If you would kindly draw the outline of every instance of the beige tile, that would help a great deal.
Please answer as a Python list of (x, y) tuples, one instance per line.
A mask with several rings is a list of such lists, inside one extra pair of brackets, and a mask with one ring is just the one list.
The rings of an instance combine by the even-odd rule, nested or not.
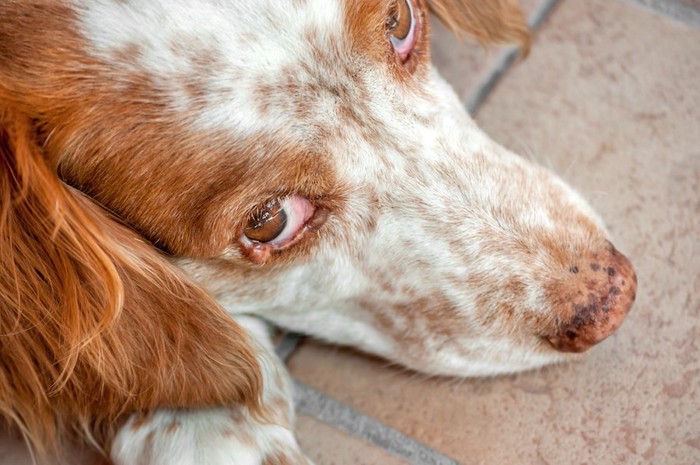
[(432, 61), (438, 69), (445, 80), (452, 85), (462, 101), (466, 100), (478, 83), (485, 78), (498, 55), (499, 47), (485, 47), (471, 41), (458, 39), (434, 17), (431, 21), (432, 45), (431, 53)]
[(385, 452), (365, 442), (350, 436), (310, 417), (302, 416), (297, 419), (297, 434), (300, 445), (307, 455), (318, 465), (407, 465), (404, 461)]
[[(431, 17), (431, 30), (432, 44), (431, 53), (432, 61), (445, 79), (452, 85), (462, 101), (466, 101), (476, 86), (488, 76), (503, 47), (491, 46), (483, 46), (468, 38), (459, 39), (442, 25), (439, 20)], [(543, 0), (521, 0), (520, 4), (525, 14), (530, 15)]]
[(31, 457), (23, 442), (8, 433), (0, 432), (0, 463), (4, 464), (31, 465)]
[[(32, 458), (24, 442), (15, 435), (7, 432), (0, 428), (0, 464), (5, 465), (33, 465)], [(106, 465), (106, 461), (98, 455), (75, 448), (69, 448), (66, 452), (66, 458), (62, 461), (56, 459), (47, 463), (50, 465)]]
[(633, 1), (650, 8), (662, 14), (666, 15), (696, 28), (700, 27), (700, 0), (633, 0)]
[(596, 349), (582, 362), (509, 377), (464, 381), (429, 379), (388, 367), (386, 362), (315, 344), (306, 344), (290, 361), (296, 377), (461, 461), (472, 464), (700, 464), (700, 80), (700, 32), (627, 2), (615, 0), (564, 0), (538, 36), (531, 58), (511, 71), (482, 107), (477, 120), (495, 139), (552, 167), (587, 196), (610, 225), (617, 246), (631, 257), (639, 277), (638, 302), (618, 333)]

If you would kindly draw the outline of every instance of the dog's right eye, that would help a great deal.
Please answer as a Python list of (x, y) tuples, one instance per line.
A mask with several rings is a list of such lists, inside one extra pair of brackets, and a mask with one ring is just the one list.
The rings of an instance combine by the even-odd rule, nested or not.
[(281, 199), (274, 199), (257, 209), (251, 216), (244, 231), (244, 237), (250, 242), (263, 244), (279, 248), (286, 246), (297, 238), (304, 229), (310, 218), (314, 215), (316, 208), (306, 199), (300, 196), (292, 195)]
[(285, 211), (278, 200), (272, 200), (253, 214), (249, 220), (244, 234), (251, 240), (265, 243), (270, 242), (277, 238), (284, 231), (288, 219)]

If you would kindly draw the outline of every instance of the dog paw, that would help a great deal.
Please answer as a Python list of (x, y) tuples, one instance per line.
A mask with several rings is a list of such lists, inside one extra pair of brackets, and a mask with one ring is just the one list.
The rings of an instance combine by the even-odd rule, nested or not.
[(260, 423), (253, 418), (244, 407), (227, 407), (204, 410), (159, 410), (147, 416), (133, 415), (120, 430), (112, 445), (111, 457), (115, 465), (271, 465), (280, 464), (311, 465), (311, 461), (303, 455), (291, 430), (283, 425), (272, 423)]

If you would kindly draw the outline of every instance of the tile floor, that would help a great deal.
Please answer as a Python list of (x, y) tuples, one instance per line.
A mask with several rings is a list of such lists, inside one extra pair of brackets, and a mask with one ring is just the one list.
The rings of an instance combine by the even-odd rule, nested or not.
[[(306, 340), (288, 362), (295, 378), (463, 464), (700, 464), (700, 19), (700, 3), (696, 0), (561, 0), (538, 30), (530, 58), (511, 67), (479, 108), (475, 119), (500, 143), (553, 169), (583, 193), (606, 220), (619, 248), (631, 258), (639, 277), (638, 300), (632, 313), (619, 331), (581, 362), (513, 376), (471, 380), (426, 379), (388, 366), (385, 361)], [(298, 424), (299, 441), (318, 465), (383, 464), (409, 463), (304, 414)], [(466, 103), (489, 76), (502, 50), (456, 43), (441, 27), (435, 26), (433, 59)], [(24, 465), (30, 463), (19, 442), (0, 435), (0, 465)], [(530, 14), (546, 0), (522, 2)]]

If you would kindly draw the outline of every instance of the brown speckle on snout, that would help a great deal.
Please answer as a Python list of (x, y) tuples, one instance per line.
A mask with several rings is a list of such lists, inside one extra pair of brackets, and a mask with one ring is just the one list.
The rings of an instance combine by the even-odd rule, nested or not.
[(563, 320), (553, 332), (545, 335), (555, 349), (564, 352), (583, 352), (612, 334), (620, 325), (631, 308), (636, 296), (637, 277), (628, 259), (611, 246), (609, 250), (594, 255), (570, 268), (571, 276), (566, 285), (565, 294), (568, 298), (563, 300), (560, 306), (569, 307), (557, 309)]

